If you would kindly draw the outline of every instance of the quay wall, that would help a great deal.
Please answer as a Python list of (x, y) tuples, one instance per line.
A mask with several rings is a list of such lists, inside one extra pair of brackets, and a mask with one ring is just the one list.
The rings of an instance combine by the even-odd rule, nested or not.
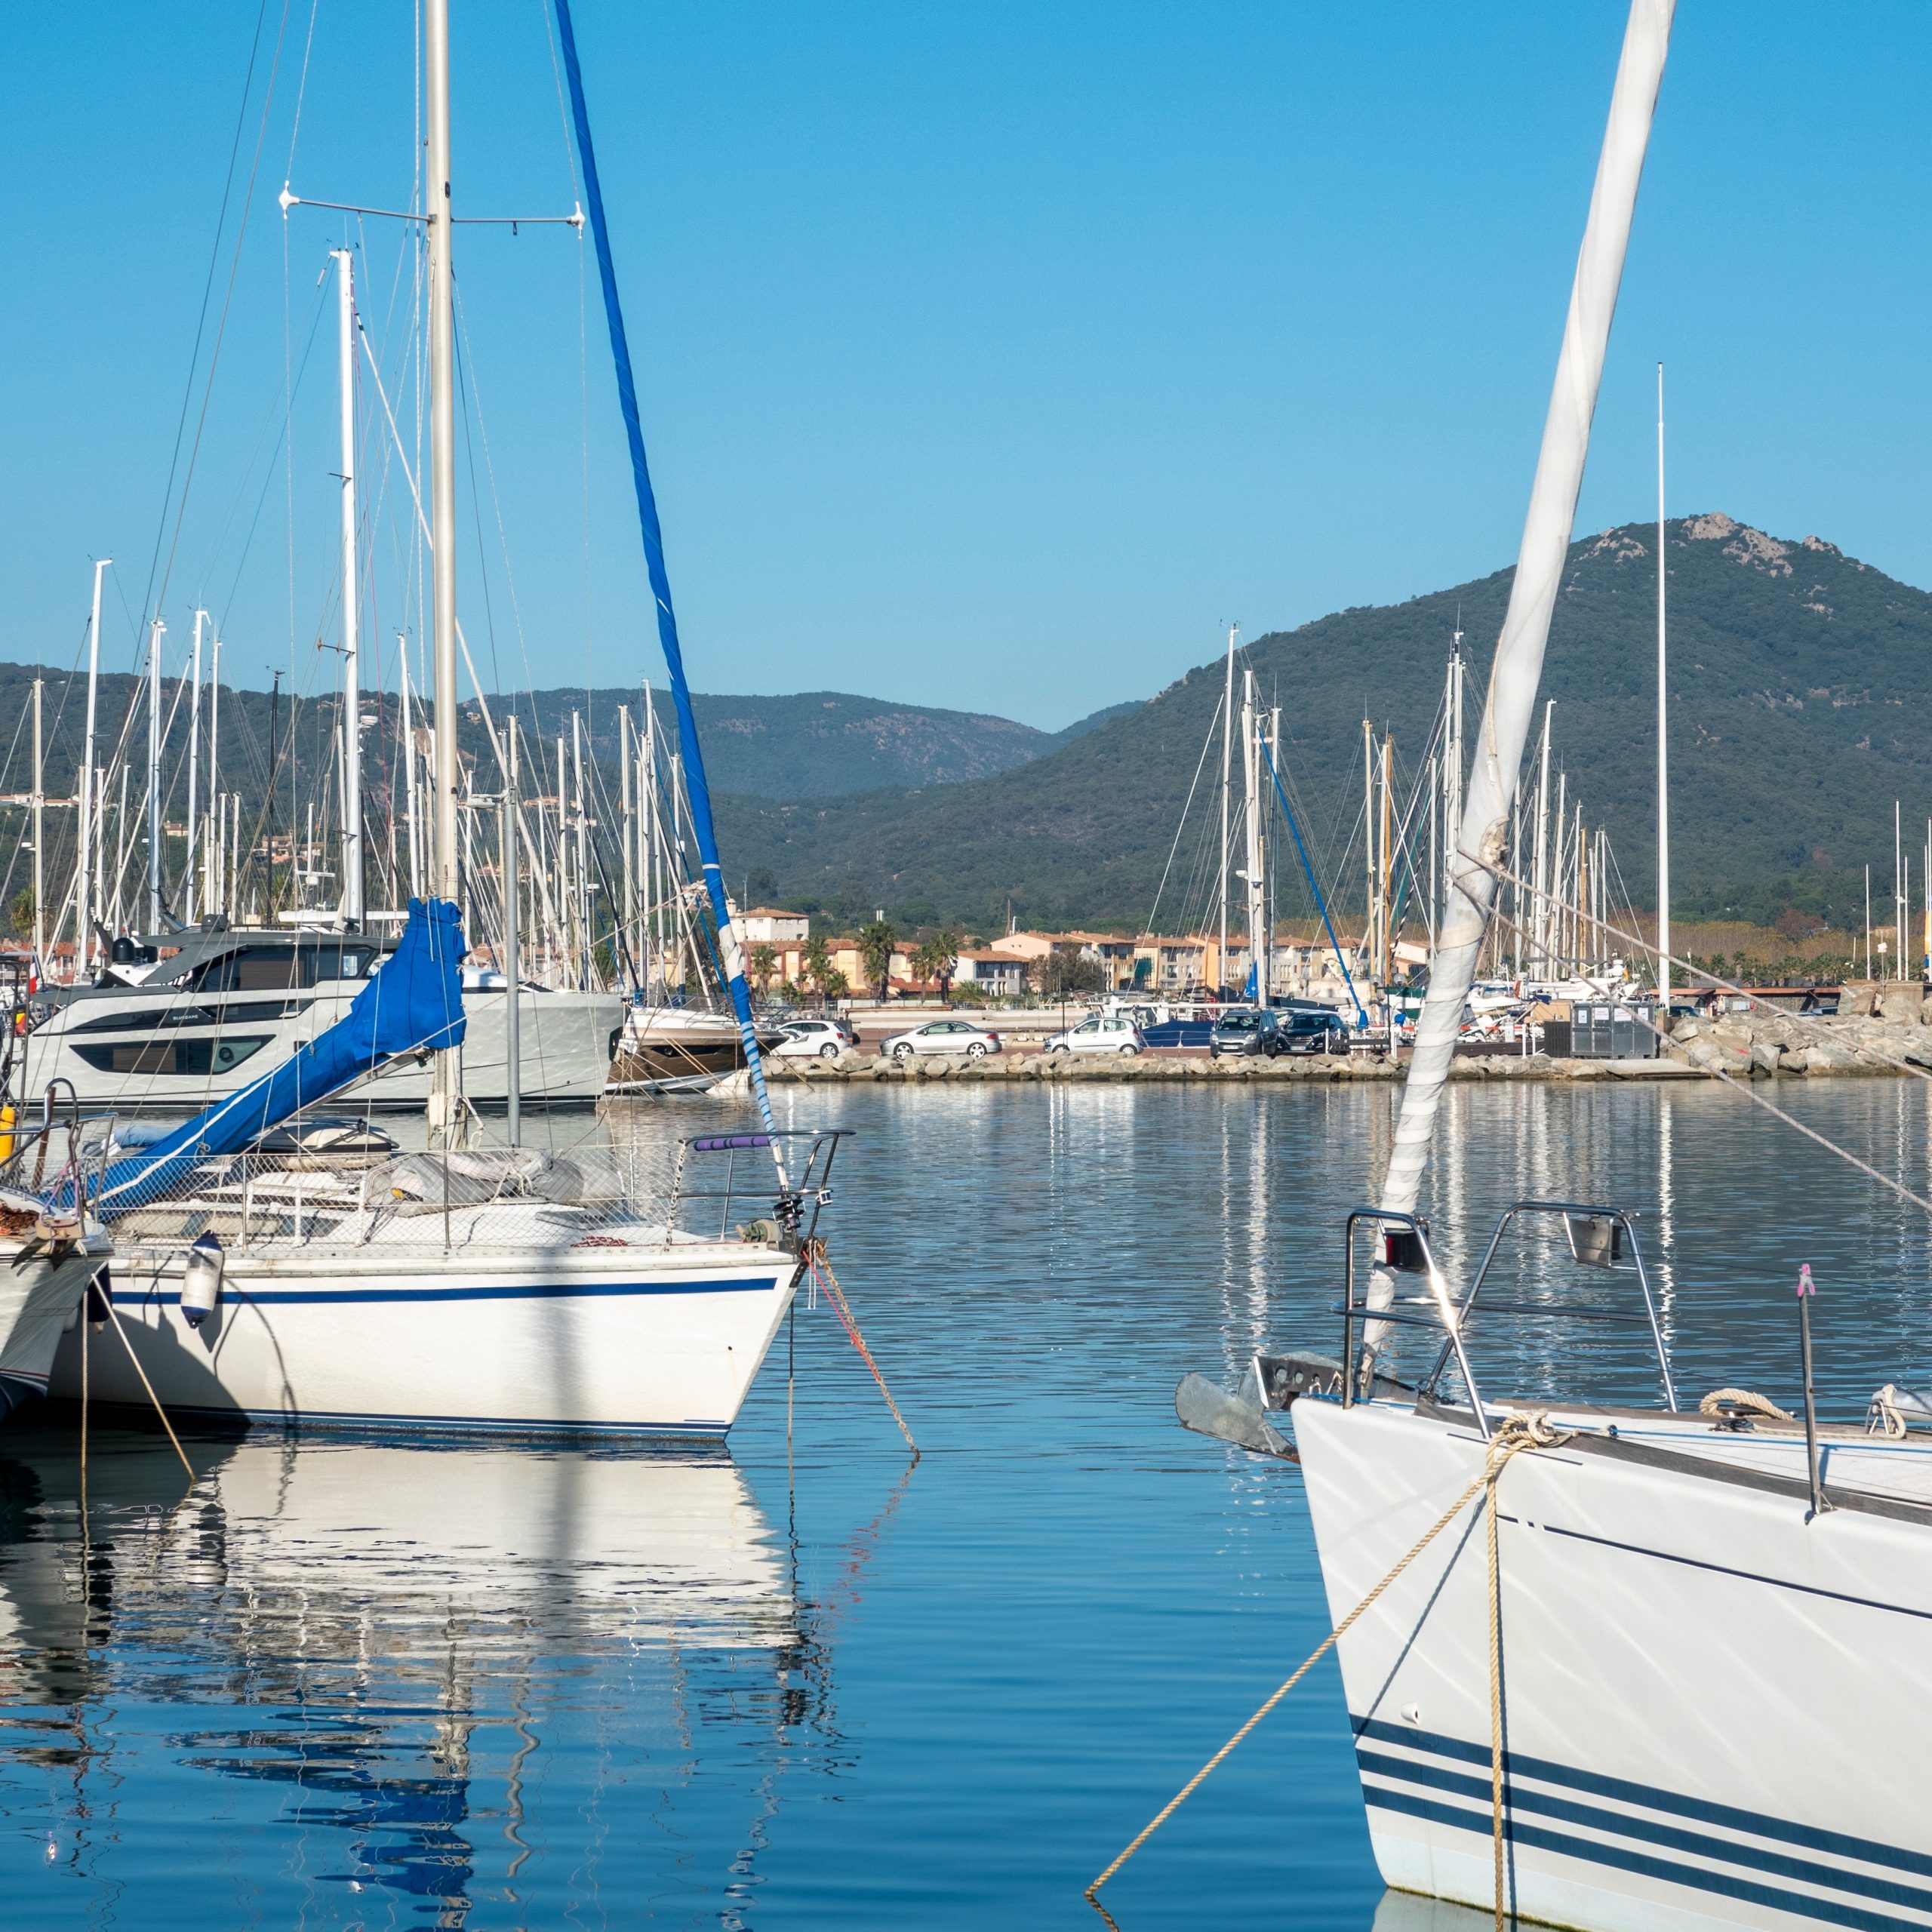
[[(1452, 1063), (1451, 1078), (1463, 1081), (1578, 1081), (1709, 1078), (1720, 1072), (1738, 1078), (1903, 1074), (1921, 1068), (1932, 1073), (1932, 1004), (1915, 985), (1880, 995), (1872, 1011), (1832, 1017), (1760, 1011), (1709, 1020), (1679, 1018), (1655, 1059), (1607, 1060), (1496, 1053), (1460, 1056)], [(1221, 1059), (1164, 1051), (1133, 1056), (1008, 1052), (977, 1060), (929, 1056), (903, 1061), (861, 1051), (846, 1052), (835, 1061), (767, 1059), (768, 1078), (811, 1084), (870, 1081), (1046, 1081), (1321, 1083), (1400, 1081), (1407, 1064), (1373, 1054)]]

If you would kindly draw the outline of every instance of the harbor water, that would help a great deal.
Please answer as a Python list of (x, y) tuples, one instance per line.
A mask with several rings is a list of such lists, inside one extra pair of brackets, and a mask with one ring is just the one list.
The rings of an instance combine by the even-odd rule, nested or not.
[[(1081, 1889), (1324, 1634), (1326, 1618), (1298, 1473), (1180, 1430), (1171, 1395), (1189, 1369), (1234, 1383), (1260, 1344), (1337, 1346), (1341, 1219), (1386, 1158), (1397, 1094), (1374, 1087), (788, 1088), (791, 1121), (850, 1127), (828, 1224), (835, 1267), (924, 1454), (915, 1464), (829, 1306), (799, 1304), (728, 1447), (647, 1450), (251, 1438), (189, 1441), (192, 1490), (163, 1437), (95, 1428), (84, 1481), (72, 1415), (29, 1413), (0, 1429), (0, 1861), (8, 1927), (1094, 1927)], [(1439, 1260), (1464, 1279), (1511, 1198), (1612, 1201), (1637, 1210), (1682, 1394), (1743, 1383), (1791, 1405), (1798, 1392), (1795, 1278), (1811, 1264), (1824, 1410), (1850, 1417), (1879, 1383), (1926, 1381), (1932, 1248), (1927, 1218), (1721, 1087), (1452, 1088), (1429, 1201)], [(1237, 1923), (1385, 1931), (1464, 1919), (1383, 1897), (1370, 1855), (1338, 1678), (1324, 1662), (1111, 1884), (1105, 1899), (1124, 1932)], [(1647, 1332), (1500, 1318), (1483, 1342), (1499, 1389), (1654, 1399)], [(1919, 1193), (1932, 1192), (1932, 1130), (1924, 1082), (1780, 1082), (1780, 1101)], [(549, 1121), (554, 1139), (703, 1131), (736, 1116), (703, 1101)], [(1508, 1262), (1512, 1301), (1557, 1300), (1564, 1272), (1546, 1241)]]

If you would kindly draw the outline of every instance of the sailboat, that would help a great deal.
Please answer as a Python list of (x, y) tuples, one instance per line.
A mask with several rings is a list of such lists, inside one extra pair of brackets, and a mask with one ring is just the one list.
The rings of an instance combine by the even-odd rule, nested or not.
[[(1266, 1358), (1256, 1366), (1276, 1423), (1291, 1429), (1303, 1468), (1377, 1863), (1392, 1887), (1589, 1932), (1700, 1928), (1932, 1926), (1932, 1832), (1916, 1774), (1917, 1742), (1932, 1716), (1932, 1454), (1922, 1427), (1932, 1411), (1890, 1388), (1878, 1392), (1866, 1427), (1820, 1425), (1809, 1391), (1800, 1417), (1740, 1388), (1681, 1398), (1650, 1298), (1635, 1217), (1616, 1204), (1521, 1200), (1505, 1209), (1473, 1281), (1455, 1291), (1432, 1254), (1419, 1192), (1454, 1036), (1509, 854), (1509, 830), (1672, 20), (1672, 0), (1632, 0), (1519, 558), (1470, 774), (1451, 896), (1380, 1200), (1348, 1217), (1340, 1356)], [(1571, 1278), (1550, 1316), (1623, 1317), (1655, 1346), (1658, 1400), (1651, 1408), (1515, 1397), (1487, 1347), (1521, 1315), (1498, 1282), (1521, 1243), (1538, 1237), (1567, 1249)], [(1412, 1367), (1398, 1343), (1416, 1334), (1425, 1344)]]
[[(424, 0), (428, 178), (439, 195), (428, 222), (435, 749), (433, 897), (414, 903), (398, 949), (361, 986), (345, 1017), (282, 1065), (155, 1143), (112, 1159), (90, 1190), (73, 1181), (60, 1202), (111, 1231), (115, 1254), (104, 1308), (122, 1346), (90, 1349), (78, 1309), (52, 1365), (51, 1392), (217, 1420), (544, 1433), (721, 1435), (731, 1425), (806, 1268), (840, 1134), (777, 1130), (762, 1081), (742, 955), (731, 920), (644, 451), (574, 39), (565, 0), (557, 12), (653, 586), (678, 719), (691, 815), (719, 950), (763, 1124), (753, 1133), (651, 1137), (561, 1158), (516, 1145), (471, 1145), (460, 1052), (467, 1023), (460, 987), (457, 807), (454, 459), (448, 0)], [(415, 1054), (430, 1057), (429, 1152), (266, 1152), (262, 1138), (371, 1072)]]

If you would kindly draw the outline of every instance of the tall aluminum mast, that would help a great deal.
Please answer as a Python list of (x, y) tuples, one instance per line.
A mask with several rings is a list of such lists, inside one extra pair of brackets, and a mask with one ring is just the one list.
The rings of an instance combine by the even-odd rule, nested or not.
[[(434, 723), (432, 893), (453, 903), (458, 895), (457, 800), (457, 707), (455, 634), (456, 537), (454, 413), (453, 235), (449, 78), (449, 0), (423, 0), (427, 145), (425, 182), (427, 242), (432, 531), (432, 629)], [(457, 1133), (460, 1107), (460, 1066), (457, 1050), (445, 1047), (436, 1053), (427, 1120), (432, 1134), (445, 1145)]]
[(33, 775), (32, 811), (33, 866), (32, 869), (34, 974), (37, 982), (44, 982), (47, 972), (45, 915), (45, 790), (42, 700), (44, 681), (37, 678), (32, 683), (33, 731), (32, 736)]
[(1220, 869), (1220, 928), (1217, 971), (1217, 988), (1225, 989), (1228, 981), (1228, 943), (1229, 869), (1231, 863), (1231, 786), (1235, 656), (1238, 626), (1229, 626), (1223, 712), (1223, 731)]
[(99, 881), (94, 855), (97, 833), (94, 753), (96, 740), (103, 574), (112, 560), (103, 558), (95, 562), (89, 636), (89, 666), (82, 774), (78, 794), (75, 971), (77, 977), (85, 974), (94, 947), (94, 912)]
[(1666, 1014), (1669, 1007), (1671, 936), (1667, 729), (1666, 568), (1665, 514), (1665, 436), (1663, 364), (1657, 365), (1657, 487), (1658, 490), (1657, 670), (1657, 796), (1658, 992), (1660, 1005)]
[(1269, 1005), (1260, 786), (1261, 743), (1252, 668), (1244, 671), (1241, 723), (1244, 794), (1244, 872), (1249, 954), (1258, 1004)]
[(343, 696), (341, 722), (343, 764), (341, 916), (345, 927), (356, 930), (365, 922), (365, 874), (360, 768), (359, 617), (357, 561), (357, 496), (355, 403), (355, 303), (351, 251), (332, 251), (338, 269), (340, 426), (341, 476), (341, 564)]
[(183, 917), (191, 925), (197, 918), (197, 837), (198, 806), (202, 644), (208, 613), (198, 607), (195, 611), (189, 678), (189, 739), (187, 809), (183, 888)]
[(148, 854), (148, 932), (158, 934), (162, 920), (163, 826), (161, 784), (162, 745), (162, 641), (166, 626), (158, 617), (152, 620), (149, 644), (149, 755), (147, 781)]

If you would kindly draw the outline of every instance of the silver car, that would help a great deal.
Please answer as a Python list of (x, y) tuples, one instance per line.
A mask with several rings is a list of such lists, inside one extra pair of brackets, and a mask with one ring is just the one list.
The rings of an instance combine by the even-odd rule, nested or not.
[(921, 1026), (888, 1037), (881, 1043), (881, 1052), (903, 1060), (916, 1057), (955, 1054), (980, 1058), (1002, 1050), (998, 1035), (966, 1020), (948, 1018), (932, 1020)]

